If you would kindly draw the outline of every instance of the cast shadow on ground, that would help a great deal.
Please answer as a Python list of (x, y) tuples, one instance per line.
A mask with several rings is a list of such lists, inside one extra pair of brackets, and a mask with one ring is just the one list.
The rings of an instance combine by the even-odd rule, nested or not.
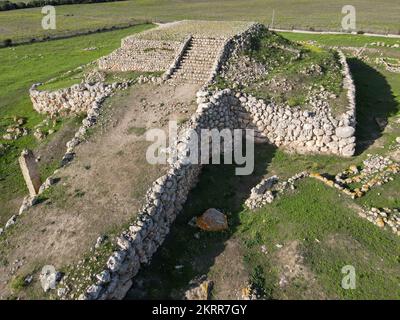
[(390, 86), (384, 76), (379, 72), (362, 61), (356, 58), (350, 58), (348, 61), (355, 85), (356, 89), (356, 118), (357, 122), (356, 131), (357, 146), (356, 151), (356, 155), (360, 154), (373, 144), (377, 139), (381, 137), (384, 130), (387, 124), (388, 118), (398, 112), (399, 106), (394, 97)]
[[(197, 277), (208, 273), (210, 269), (214, 264), (215, 260), (225, 249), (225, 243), (236, 231), (240, 221), (239, 214), (243, 209), (243, 205), (250, 193), (251, 188), (255, 186), (268, 171), (268, 166), (274, 156), (276, 149), (273, 145), (260, 144), (255, 146), (255, 165), (254, 172), (247, 176), (239, 176), (235, 174), (235, 165), (205, 165), (201, 174), (197, 185), (190, 193), (183, 210), (172, 225), (170, 232), (165, 241), (154, 255), (150, 265), (143, 267), (135, 278), (133, 286), (125, 299), (182, 299), (184, 290), (188, 287), (189, 281)], [(222, 232), (204, 232), (187, 224), (194, 217), (200, 215), (209, 208), (217, 208), (228, 215), (229, 230)], [(195, 233), (200, 233), (200, 239), (195, 238)]]

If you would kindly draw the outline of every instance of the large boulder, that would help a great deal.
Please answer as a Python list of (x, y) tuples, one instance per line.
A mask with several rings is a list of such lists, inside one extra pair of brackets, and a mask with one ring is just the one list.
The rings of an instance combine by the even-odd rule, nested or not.
[(203, 230), (208, 231), (219, 231), (224, 230), (228, 228), (227, 217), (221, 212), (214, 208), (210, 208), (203, 213), (202, 216), (198, 217), (196, 221), (197, 226)]
[(189, 282), (190, 286), (190, 287), (185, 293), (185, 298), (188, 300), (209, 300), (211, 296), (211, 292), (213, 287), (213, 282), (207, 279), (205, 275), (204, 275), (199, 278), (200, 279), (195, 279)]
[(45, 292), (49, 291), (50, 289), (54, 289), (61, 278), (61, 273), (56, 271), (54, 267), (50, 265), (47, 265), (42, 268), (39, 278), (42, 287)]
[(338, 127), (336, 130), (336, 136), (340, 138), (347, 138), (353, 136), (355, 129), (353, 127), (349, 126), (344, 126), (346, 127)]

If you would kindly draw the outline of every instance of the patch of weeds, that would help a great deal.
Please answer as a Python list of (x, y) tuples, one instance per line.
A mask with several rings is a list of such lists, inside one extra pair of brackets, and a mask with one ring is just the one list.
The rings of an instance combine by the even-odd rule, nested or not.
[(179, 118), (178, 120), (177, 118), (177, 123), (178, 125), (182, 125), (188, 121), (188, 119), (186, 118)]
[(17, 293), (24, 289), (24, 288), (28, 286), (28, 285), (25, 280), (25, 277), (26, 279), (27, 275), (17, 275), (11, 280), (10, 285), (11, 289), (15, 291)]
[(42, 193), (38, 196), (38, 202), (44, 202), (49, 200), (50, 202), (55, 204), (58, 208), (62, 209), (67, 207), (67, 190), (65, 186), (63, 184), (59, 183), (60, 184), (54, 185), (47, 189)]
[(133, 134), (137, 136), (141, 136), (142, 135), (146, 132), (147, 128), (143, 127), (138, 127), (132, 126), (134, 127), (131, 127), (127, 130), (128, 134)]
[(305, 101), (305, 96), (303, 95), (299, 95), (297, 96), (293, 96), (288, 98), (287, 102), (290, 107), (292, 107), (304, 105)]
[(85, 192), (79, 189), (75, 189), (74, 197), (79, 198), (83, 197), (85, 194)]
[(272, 297), (272, 288), (266, 286), (266, 280), (262, 266), (258, 265), (252, 270), (252, 271), (249, 282), (251, 287), (259, 298), (264, 299), (271, 299)]
[[(103, 270), (109, 257), (116, 248), (114, 241), (109, 240), (114, 238), (114, 234), (109, 234), (98, 248), (94, 248), (87, 252), (84, 256), (78, 263), (65, 266), (65, 267), (60, 268), (60, 271), (65, 274), (64, 281), (65, 286), (69, 287), (74, 294), (69, 298), (76, 299), (89, 285), (93, 284), (96, 280), (95, 276)], [(55, 295), (51, 298), (58, 299)]]

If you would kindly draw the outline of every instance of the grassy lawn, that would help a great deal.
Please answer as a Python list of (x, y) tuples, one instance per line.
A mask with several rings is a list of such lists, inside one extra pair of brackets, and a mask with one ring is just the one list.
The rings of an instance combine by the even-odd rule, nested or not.
[[(32, 134), (32, 129), (45, 118), (34, 111), (29, 96), (28, 90), (33, 83), (46, 81), (76, 67), (90, 62), (110, 52), (120, 46), (120, 39), (130, 34), (143, 31), (152, 27), (152, 25), (139, 25), (128, 29), (67, 39), (8, 48), (0, 49), (0, 137), (4, 134), (7, 126), (11, 124), (14, 116), (23, 117), (27, 120), (24, 126), (30, 130), (30, 134), (13, 141), (0, 140), (0, 143), (7, 145), (6, 152), (0, 157), (0, 203), (0, 224), (2, 224), (14, 213), (20, 202), (11, 201), (26, 194), (24, 183), (16, 160), (23, 148), (36, 148), (38, 144)], [(59, 159), (54, 159), (54, 164), (41, 168), (44, 177), (48, 175), (58, 164)], [(89, 47), (96, 47), (96, 50), (88, 51), (82, 50)], [(60, 129), (63, 122), (61, 118), (56, 129)], [(68, 81), (62, 85), (69, 86)], [(77, 120), (74, 125), (79, 125)], [(73, 119), (70, 124), (74, 124)]]
[[(93, 30), (107, 26), (109, 27), (123, 23), (129, 23), (136, 20), (169, 21), (186, 19), (221, 20), (251, 20), (270, 24), (272, 16), (272, 10), (275, 10), (274, 27), (325, 30), (333, 30), (337, 31), (341, 29), (341, 7), (349, 3), (341, 0), (336, 0), (331, 2), (307, 0), (301, 1), (283, 0), (251, 0), (244, 2), (240, 0), (226, 0), (222, 1), (204, 0), (190, 0), (186, 1), (174, 0), (161, 1), (157, 0), (133, 0), (124, 2), (57, 6), (57, 29), (48, 31), (41, 29), (41, 9), (37, 8), (0, 12), (0, 41), (10, 38), (15, 41), (41, 37), (53, 34), (66, 34), (79, 30)], [(376, 8), (376, 2), (369, 0), (356, 0), (351, 3), (356, 9), (357, 17), (357, 29), (366, 31), (399, 33), (400, 29), (398, 18), (400, 14), (400, 7), (397, 0), (386, 0)]]

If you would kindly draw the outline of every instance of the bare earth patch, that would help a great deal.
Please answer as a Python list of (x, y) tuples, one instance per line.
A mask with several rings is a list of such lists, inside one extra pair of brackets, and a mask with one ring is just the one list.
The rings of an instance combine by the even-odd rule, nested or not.
[[(279, 278), (279, 282), (278, 286), (280, 287), (278, 299), (327, 299), (315, 276), (311, 270), (304, 264), (304, 258), (301, 253), (299, 246), (299, 242), (295, 240), (285, 244), (282, 248), (277, 251), (276, 256), (277, 266)], [(292, 289), (301, 286), (303, 290), (300, 291)], [(301, 292), (301, 296), (297, 295)]]
[(247, 286), (248, 278), (248, 273), (243, 263), (243, 258), (242, 249), (240, 244), (240, 240), (233, 238), (226, 241), (224, 251), (219, 254), (215, 259), (214, 264), (210, 271), (210, 280), (214, 281), (213, 299), (220, 300), (242, 300), (242, 289)]

